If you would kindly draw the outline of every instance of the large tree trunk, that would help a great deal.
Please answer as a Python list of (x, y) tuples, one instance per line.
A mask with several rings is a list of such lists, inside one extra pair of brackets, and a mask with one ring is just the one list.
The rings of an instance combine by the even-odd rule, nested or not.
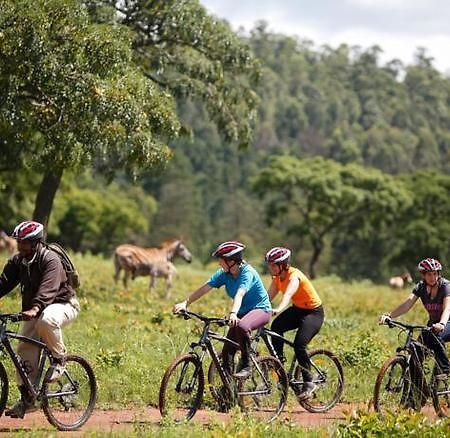
[(323, 249), (323, 242), (319, 240), (313, 240), (312, 243), (313, 249), (313, 253), (310, 260), (309, 265), (309, 275), (312, 280), (316, 277), (315, 267), (320, 257), (321, 253)]
[(40, 222), (45, 226), (45, 230), (47, 230), (50, 216), (53, 205), (54, 198), (59, 187), (64, 170), (60, 169), (58, 170), (53, 170), (46, 173), (43, 178), (36, 197), (35, 208), (33, 214), (33, 220)]

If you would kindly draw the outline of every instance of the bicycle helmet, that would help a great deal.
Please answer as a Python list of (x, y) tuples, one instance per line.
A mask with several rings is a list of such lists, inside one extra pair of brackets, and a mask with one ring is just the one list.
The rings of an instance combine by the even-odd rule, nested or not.
[(425, 272), (440, 271), (442, 270), (442, 266), (440, 262), (438, 260), (431, 258), (426, 258), (419, 262), (418, 266), (418, 270), (421, 272)]
[(37, 241), (42, 239), (44, 234), (44, 227), (41, 223), (33, 221), (24, 221), (16, 226), (11, 236), (18, 241), (22, 241), (26, 240), (33, 241)]
[(283, 247), (274, 247), (267, 252), (265, 256), (265, 261), (268, 263), (273, 263), (277, 264), (282, 263), (288, 263), (290, 259), (291, 253), (292, 252), (288, 249)]
[(245, 248), (245, 245), (237, 241), (227, 241), (220, 244), (212, 254), (213, 257), (220, 258), (229, 259), (234, 258), (238, 258), (242, 256), (242, 253)]

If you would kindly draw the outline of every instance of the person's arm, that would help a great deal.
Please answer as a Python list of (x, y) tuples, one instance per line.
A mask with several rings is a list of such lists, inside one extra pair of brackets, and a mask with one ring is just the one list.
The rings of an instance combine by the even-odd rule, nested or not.
[(450, 315), (450, 296), (446, 296), (443, 300), (443, 309), (439, 322), (432, 325), (432, 327), (433, 331), (438, 332), (444, 330), (449, 319)]
[(379, 324), (383, 324), (387, 321), (386, 320), (391, 318), (393, 319), (398, 317), (406, 313), (410, 310), (417, 300), (419, 298), (413, 293), (411, 293), (406, 300), (402, 303), (390, 313), (381, 315), (379, 319)]
[(275, 315), (281, 312), (289, 305), (291, 301), (293, 296), (299, 288), (300, 282), (299, 278), (293, 276), (290, 280), (285, 293), (278, 307), (274, 309), (273, 310), (273, 314)]
[(235, 327), (238, 323), (240, 319), (236, 316), (241, 306), (243, 298), (247, 292), (247, 290), (243, 288), (239, 288), (233, 300), (233, 305), (230, 314), (230, 324)]
[(196, 290), (192, 293), (183, 301), (174, 305), (173, 308), (173, 313), (178, 313), (186, 310), (188, 305), (202, 297), (204, 295), (208, 293), (212, 288), (209, 284), (205, 283), (205, 284)]
[(19, 274), (19, 269), (17, 264), (14, 258), (10, 258), (6, 264), (2, 273), (0, 277), (0, 298), (7, 294), (12, 290), (18, 285), (20, 281)]
[(270, 301), (272, 302), (275, 297), (278, 293), (278, 288), (274, 279), (273, 278), (270, 286), (268, 290), (268, 293)]

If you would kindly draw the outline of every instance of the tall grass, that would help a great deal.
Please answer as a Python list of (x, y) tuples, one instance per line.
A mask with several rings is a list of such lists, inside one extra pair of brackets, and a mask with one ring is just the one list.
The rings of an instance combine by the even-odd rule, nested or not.
[[(166, 367), (175, 356), (188, 349), (189, 343), (198, 336), (199, 325), (194, 321), (188, 321), (172, 315), (171, 310), (174, 303), (185, 298), (187, 294), (207, 280), (216, 266), (211, 266), (206, 269), (178, 263), (179, 276), (175, 280), (173, 296), (169, 299), (165, 299), (165, 284), (160, 281), (155, 292), (150, 294), (148, 289), (149, 277), (141, 277), (132, 282), (128, 292), (113, 282), (113, 265), (111, 260), (89, 255), (75, 255), (74, 260), (81, 274), (82, 285), (78, 293), (83, 310), (77, 320), (63, 330), (68, 351), (81, 354), (89, 360), (95, 369), (99, 385), (98, 407), (113, 409), (132, 407), (156, 406), (160, 381)], [(314, 283), (323, 301), (325, 310), (325, 322), (321, 331), (310, 344), (311, 348), (325, 347), (335, 351), (343, 362), (346, 381), (343, 401), (367, 404), (371, 397), (376, 373), (382, 362), (393, 353), (398, 342), (397, 332), (377, 325), (378, 315), (393, 308), (405, 298), (410, 291), (392, 291), (388, 287), (376, 285), (369, 282), (345, 283), (335, 277), (318, 278)], [(191, 305), (192, 309), (201, 313), (219, 316), (227, 315), (231, 307), (231, 302), (223, 290), (212, 290), (209, 294)], [(20, 310), (20, 295), (16, 291), (1, 300), (1, 312)], [(427, 319), (424, 311), (419, 304), (404, 319), (422, 323)], [(264, 281), (268, 285), (271, 279), (264, 276)]]

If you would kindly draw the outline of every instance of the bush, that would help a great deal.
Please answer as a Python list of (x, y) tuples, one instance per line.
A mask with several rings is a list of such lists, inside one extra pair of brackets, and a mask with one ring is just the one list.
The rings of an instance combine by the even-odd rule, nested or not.
[(445, 420), (440, 420), (431, 422), (421, 414), (417, 413), (407, 413), (399, 415), (388, 414), (382, 417), (375, 413), (358, 412), (347, 418), (347, 424), (339, 424), (336, 435), (340, 437), (378, 437), (401, 438), (407, 436), (411, 437), (430, 438), (444, 437), (448, 436), (448, 425)]

